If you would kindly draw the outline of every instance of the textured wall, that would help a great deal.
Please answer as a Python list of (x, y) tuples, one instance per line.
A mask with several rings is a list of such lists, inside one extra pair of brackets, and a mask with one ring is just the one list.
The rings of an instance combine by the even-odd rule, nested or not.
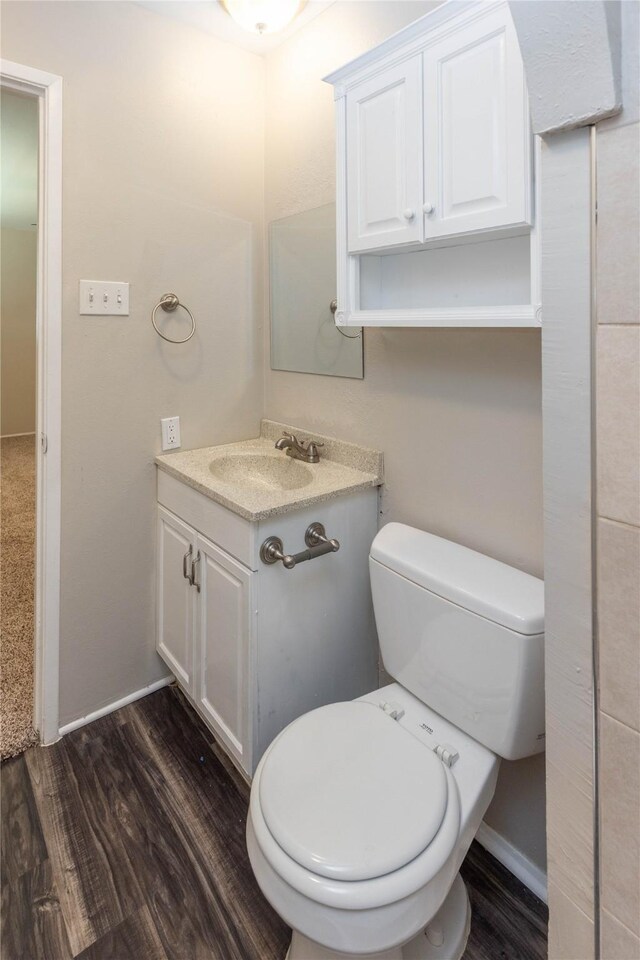
[(621, 7), (619, 0), (513, 0), (510, 4), (524, 61), (530, 96), (531, 115), (534, 132), (541, 134), (582, 126), (618, 112), (621, 104), (620, 61)]
[(36, 427), (36, 288), (37, 266), (37, 232), (33, 230), (2, 229), (0, 248), (0, 259), (2, 274), (0, 284), (1, 343), (0, 352), (2, 358), (0, 411), (2, 436), (34, 432)]
[[(265, 415), (384, 450), (386, 475), (381, 522), (400, 520), (455, 540), (541, 577), (542, 573), (542, 493), (540, 336), (537, 330), (365, 330), (365, 380), (356, 381), (271, 371), (266, 364)], [(431, 9), (437, 4), (392, 2), (338, 2), (267, 57), (266, 221), (332, 201), (335, 196), (334, 108), (332, 91), (320, 78)], [(545, 865), (544, 762), (539, 758), (520, 762), (505, 773), (487, 821), (540, 867)], [(523, 804), (508, 803), (512, 789), (527, 796)]]
[[(264, 63), (260, 58), (128, 2), (6, 3), (2, 15), (2, 56), (64, 77), (62, 466), (61, 725), (159, 679), (168, 672), (154, 652), (155, 455), (160, 445), (160, 416), (181, 415), (183, 447), (195, 447), (257, 435), (262, 398), (261, 259), (263, 176)], [(130, 281), (131, 315), (122, 319), (78, 316), (78, 280), (82, 278)], [(198, 321), (198, 334), (185, 346), (166, 345), (153, 331), (149, 319), (151, 308), (166, 291), (174, 291), (189, 305)]]

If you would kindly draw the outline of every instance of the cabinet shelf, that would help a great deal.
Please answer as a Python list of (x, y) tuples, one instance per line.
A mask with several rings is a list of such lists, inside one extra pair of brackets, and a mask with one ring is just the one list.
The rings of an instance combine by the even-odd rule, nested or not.
[(541, 327), (540, 309), (528, 304), (496, 307), (439, 308), (421, 309), (375, 310), (352, 311), (347, 321), (337, 324), (343, 327), (453, 327), (459, 328), (478, 327), (488, 328), (495, 327), (519, 328), (526, 327)]

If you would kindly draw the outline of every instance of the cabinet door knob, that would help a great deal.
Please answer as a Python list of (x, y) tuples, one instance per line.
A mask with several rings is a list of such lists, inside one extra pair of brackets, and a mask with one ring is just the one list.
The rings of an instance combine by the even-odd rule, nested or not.
[(412, 209), (408, 208), (403, 211), (403, 215), (405, 219), (409, 221), (413, 220), (415, 216), (415, 211)]
[(423, 205), (423, 210), (426, 215), (430, 215), (434, 213), (435, 209), (434, 205), (432, 203), (426, 202)]

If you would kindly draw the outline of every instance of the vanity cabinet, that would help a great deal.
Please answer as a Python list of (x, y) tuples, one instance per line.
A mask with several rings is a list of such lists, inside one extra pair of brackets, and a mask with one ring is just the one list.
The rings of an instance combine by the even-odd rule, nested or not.
[(158, 504), (157, 650), (170, 668), (180, 685), (239, 764), (245, 769), (247, 762), (247, 718), (246, 714), (248, 655), (252, 624), (251, 571), (163, 507)]
[(194, 605), (191, 587), (191, 572), (196, 550), (196, 534), (194, 530), (178, 518), (159, 505), (157, 517), (157, 649), (185, 691), (193, 695), (193, 643)]
[(196, 678), (195, 697), (200, 708), (213, 730), (222, 736), (231, 751), (245, 769), (249, 768), (248, 758), (250, 754), (248, 697), (250, 640), (255, 633), (255, 606), (251, 595), (255, 585), (255, 575), (226, 552), (205, 538), (197, 535), (196, 579), (198, 623), (198, 633), (195, 646), (200, 656), (195, 670)]
[(534, 184), (535, 148), (531, 131), (523, 63), (507, 0), (473, 0), (467, 3), (446, 3), (325, 79), (334, 86), (336, 102), (338, 308), (334, 317), (339, 326), (500, 326), (533, 326), (539, 324), (538, 235), (535, 226)]
[[(368, 575), (368, 550), (377, 530), (377, 488), (372, 488), (256, 522), (246, 520), (173, 477), (158, 470), (157, 543), (157, 649), (195, 709), (239, 768), (250, 778), (265, 748), (288, 723), (307, 711), (333, 701), (356, 698), (377, 686), (377, 648)], [(267, 537), (279, 536), (290, 553), (304, 548), (304, 532), (315, 521), (323, 523), (329, 536), (340, 539), (340, 551), (286, 570), (282, 564), (265, 565), (260, 558), (260, 546)]]

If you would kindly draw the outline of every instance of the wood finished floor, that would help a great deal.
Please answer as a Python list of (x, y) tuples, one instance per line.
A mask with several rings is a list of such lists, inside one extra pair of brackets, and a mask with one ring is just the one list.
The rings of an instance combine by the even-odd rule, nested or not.
[[(290, 932), (262, 897), (252, 875), (244, 844), (248, 788), (176, 689), (166, 688), (67, 736), (50, 748), (35, 747), (1, 766), (2, 830), (2, 960), (284, 960)], [(471, 934), (464, 960), (543, 960), (546, 956), (546, 907), (475, 843), (462, 867), (473, 909)]]

